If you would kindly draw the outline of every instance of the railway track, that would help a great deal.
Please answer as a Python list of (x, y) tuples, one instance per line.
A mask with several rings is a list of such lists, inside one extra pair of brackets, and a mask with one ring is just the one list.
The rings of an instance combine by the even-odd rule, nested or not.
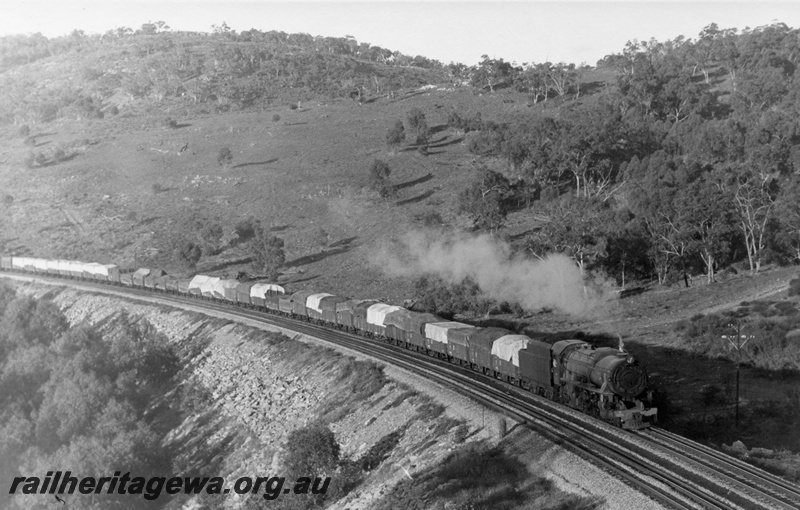
[(800, 508), (800, 487), (737, 458), (728, 455), (665, 430), (656, 428), (639, 433), (655, 443), (687, 457), (706, 469), (711, 468), (742, 485), (755, 498), (760, 498), (765, 504), (775, 508), (795, 509)]
[[(189, 305), (266, 323), (318, 338), (362, 353), (429, 379), (467, 395), (483, 404), (509, 415), (620, 479), (668, 508), (682, 509), (800, 509), (800, 487), (729, 456), (660, 429), (636, 433), (627, 432), (525, 392), (520, 389), (457, 365), (391, 344), (377, 341), (303, 321), (192, 297), (158, 292), (157, 296), (168, 303)], [(114, 291), (153, 303), (154, 291), (84, 281), (66, 282), (89, 290)], [(64, 278), (26, 275), (22, 279), (64, 284)]]

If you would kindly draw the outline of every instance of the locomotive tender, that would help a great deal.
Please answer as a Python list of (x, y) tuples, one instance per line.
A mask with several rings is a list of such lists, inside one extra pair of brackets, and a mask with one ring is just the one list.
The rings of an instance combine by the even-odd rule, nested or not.
[(551, 344), (500, 328), (482, 328), (443, 319), (428, 313), (420, 313), (372, 300), (352, 300), (326, 293), (303, 291), (287, 294), (282, 286), (270, 283), (241, 282), (198, 274), (190, 279), (176, 279), (163, 271), (144, 268), (126, 271), (115, 265), (22, 257), (0, 256), (0, 270), (105, 282), (220, 301), (312, 322), (362, 335), (443, 359), (507, 382), (625, 429), (635, 430), (648, 427), (657, 419), (657, 409), (651, 406), (652, 398), (645, 370), (634, 357), (620, 349), (598, 348), (579, 340), (562, 340)]

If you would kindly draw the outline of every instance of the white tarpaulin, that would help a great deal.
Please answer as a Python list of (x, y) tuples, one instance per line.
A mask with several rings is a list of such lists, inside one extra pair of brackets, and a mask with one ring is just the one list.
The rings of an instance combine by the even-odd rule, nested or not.
[(12, 268), (17, 269), (23, 269), (27, 266), (32, 266), (32, 259), (28, 257), (12, 257)]
[(47, 269), (47, 259), (35, 258), (33, 260), (32, 258), (32, 263), (33, 267), (40, 271), (46, 271)]
[(68, 271), (71, 273), (83, 273), (84, 269), (84, 263), (77, 261), (68, 261)]
[(386, 315), (395, 311), (402, 309), (402, 307), (389, 305), (380, 303), (368, 307), (367, 312), (366, 320), (368, 324), (370, 324), (383, 327)]
[(218, 279), (213, 285), (212, 289), (214, 296), (220, 298), (225, 299), (225, 289), (234, 289), (238, 286), (239, 282), (235, 280), (229, 279)]
[(201, 286), (208, 281), (211, 277), (204, 275), (195, 275), (189, 283), (188, 290), (201, 290)]
[(259, 298), (264, 299), (266, 295), (270, 292), (274, 294), (285, 294), (285, 289), (279, 285), (267, 283), (255, 283), (250, 289), (250, 296)]
[(214, 295), (215, 288), (220, 280), (220, 277), (207, 277), (207, 279), (200, 285), (199, 289), (203, 296), (209, 297), (213, 297)]
[(143, 278), (149, 275), (151, 270), (148, 268), (138, 268), (133, 274), (133, 278)]
[(107, 272), (106, 268), (102, 264), (96, 263), (88, 263), (84, 265), (84, 271), (92, 275), (98, 275), (107, 276)]
[(335, 296), (332, 294), (321, 293), (317, 294), (314, 294), (308, 297), (306, 301), (306, 307), (315, 310), (316, 312), (321, 313), (320, 304), (321, 300), (326, 297), (330, 297)]
[(438, 322), (436, 323), (429, 323), (425, 324), (425, 336), (437, 342), (448, 344), (447, 333), (448, 329), (457, 329), (468, 328), (473, 327), (467, 324), (456, 322)]
[(527, 346), (530, 339), (529, 337), (522, 335), (504, 335), (493, 342), (491, 354), (505, 361), (511, 361), (514, 366), (519, 367), (519, 359), (518, 355), (519, 351)]
[(57, 263), (57, 267), (59, 272), (69, 271), (69, 261), (63, 260), (58, 260)]
[(59, 264), (63, 261), (57, 260), (48, 260), (46, 264), (47, 271), (53, 273), (57, 273), (59, 269)]

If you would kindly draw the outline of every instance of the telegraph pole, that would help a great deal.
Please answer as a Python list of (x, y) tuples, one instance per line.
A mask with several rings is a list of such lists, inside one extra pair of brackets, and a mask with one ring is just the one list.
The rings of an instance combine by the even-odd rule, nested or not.
[[(735, 323), (728, 324), (728, 326), (737, 332), (735, 337), (724, 335), (721, 337), (727, 340), (736, 351), (737, 352), (736, 369), (736, 392), (735, 415), (735, 423), (737, 430), (739, 425), (739, 401), (740, 379), (740, 373), (741, 353), (742, 349), (748, 341), (754, 337), (751, 335), (743, 335), (742, 331), (744, 327), (738, 318)], [(737, 343), (734, 343), (733, 339), (734, 337)]]

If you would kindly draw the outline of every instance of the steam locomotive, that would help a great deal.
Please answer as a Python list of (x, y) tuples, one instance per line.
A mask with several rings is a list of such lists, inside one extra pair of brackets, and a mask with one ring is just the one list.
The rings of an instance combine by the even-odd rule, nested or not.
[(657, 409), (653, 407), (646, 371), (634, 357), (620, 348), (598, 348), (577, 339), (562, 340), (551, 344), (500, 328), (481, 328), (373, 300), (353, 300), (331, 294), (305, 291), (288, 294), (281, 285), (262, 282), (243, 282), (204, 275), (186, 279), (174, 278), (163, 271), (144, 268), (126, 271), (115, 265), (22, 257), (0, 256), (0, 270), (49, 275), (75, 279), (97, 281), (209, 299), (316, 323), (383, 341), (457, 364), (507, 382), (625, 429), (635, 430), (649, 427), (657, 418)]

